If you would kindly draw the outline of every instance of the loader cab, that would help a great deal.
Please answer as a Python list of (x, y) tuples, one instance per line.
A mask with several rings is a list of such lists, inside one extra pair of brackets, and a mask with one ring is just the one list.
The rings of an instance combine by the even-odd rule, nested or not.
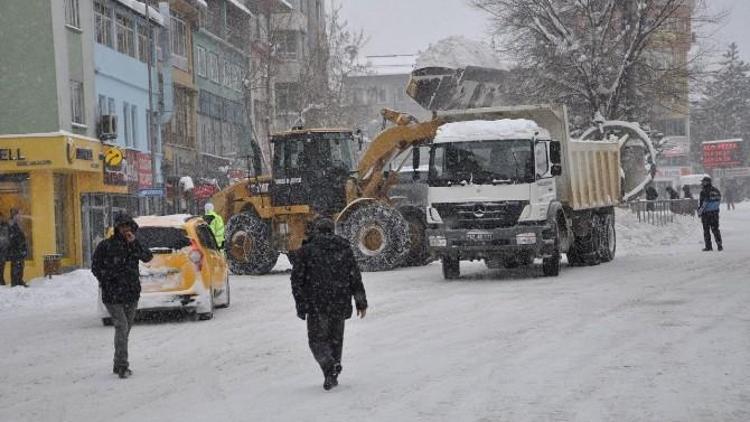
[(356, 165), (354, 151), (356, 147), (353, 133), (349, 130), (296, 130), (272, 136), (272, 142), (274, 150), (273, 165), (273, 181), (271, 185), (271, 192), (274, 206), (283, 206), (309, 205), (314, 212), (325, 215), (331, 215), (346, 207), (346, 183), (356, 169)]

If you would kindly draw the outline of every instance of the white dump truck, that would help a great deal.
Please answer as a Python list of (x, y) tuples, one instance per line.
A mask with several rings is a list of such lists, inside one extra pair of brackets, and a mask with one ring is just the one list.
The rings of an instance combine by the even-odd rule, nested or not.
[(452, 280), (460, 276), (460, 260), (484, 260), (489, 268), (512, 267), (534, 264), (535, 259), (541, 259), (544, 276), (559, 275), (561, 255), (566, 253), (570, 265), (592, 265), (613, 260), (616, 249), (614, 207), (620, 199), (620, 147), (617, 141), (580, 141), (570, 139), (566, 107), (540, 105), (487, 108), (439, 112), (437, 118), (444, 122), (437, 131), (430, 148), (426, 220), (430, 253), (441, 259), (444, 277)]

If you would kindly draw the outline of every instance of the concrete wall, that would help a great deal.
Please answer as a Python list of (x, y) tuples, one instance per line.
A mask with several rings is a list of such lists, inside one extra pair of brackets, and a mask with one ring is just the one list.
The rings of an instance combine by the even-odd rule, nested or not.
[(0, 82), (0, 94), (3, 104), (0, 108), (0, 133), (8, 134), (38, 132), (51, 132), (59, 129), (56, 71), (55, 57), (52, 53), (54, 36), (50, 0), (3, 1), (0, 17)]

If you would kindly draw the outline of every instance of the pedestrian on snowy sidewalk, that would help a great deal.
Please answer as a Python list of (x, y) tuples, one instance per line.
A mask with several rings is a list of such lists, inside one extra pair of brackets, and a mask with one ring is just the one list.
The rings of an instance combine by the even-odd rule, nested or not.
[(713, 251), (711, 236), (712, 231), (719, 251), (723, 250), (722, 238), (719, 226), (719, 215), (721, 200), (721, 194), (719, 190), (712, 185), (712, 180), (709, 176), (702, 179), (702, 189), (700, 193), (698, 213), (701, 218), (703, 227), (704, 235), (705, 247), (703, 251)]
[(139, 261), (148, 262), (154, 257), (151, 252), (140, 244), (136, 237), (138, 226), (129, 215), (123, 213), (116, 216), (114, 222), (114, 232), (112, 236), (102, 241), (97, 247), (93, 255), (92, 272), (97, 279), (102, 292), (102, 300), (112, 319), (115, 328), (114, 345), (115, 350), (113, 371), (121, 378), (126, 378), (132, 375), (128, 360), (128, 344), (129, 334), (135, 319), (141, 288), (140, 284)]
[(315, 221), (310, 237), (299, 250), (292, 270), (291, 279), (292, 291), (296, 304), (297, 316), (307, 322), (309, 346), (324, 375), (324, 389), (329, 390), (338, 385), (338, 377), (342, 370), (341, 363), (345, 322), (352, 314), (352, 297), (355, 303), (358, 317), (365, 318), (367, 307), (366, 294), (358, 267), (348, 241), (334, 234), (335, 224), (330, 218), (322, 218)]
[(9, 229), (9, 243), (5, 258), (11, 263), (11, 286), (19, 286), (28, 287), (23, 280), (25, 260), (28, 255), (28, 247), (26, 237), (20, 225), (21, 219), (20, 211), (16, 208), (12, 208), (10, 213), (11, 221)]

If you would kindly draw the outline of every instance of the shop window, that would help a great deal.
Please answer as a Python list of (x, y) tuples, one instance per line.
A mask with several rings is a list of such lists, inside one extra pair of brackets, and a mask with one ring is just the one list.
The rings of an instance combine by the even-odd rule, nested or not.
[(23, 232), (26, 237), (29, 254), (27, 260), (33, 260), (33, 222), (31, 218), (31, 209), (32, 199), (30, 177), (28, 173), (21, 173), (19, 174), (0, 174), (0, 213), (7, 219), (9, 218), (11, 209), (15, 208), (19, 210), (21, 217), (20, 224)]
[(73, 226), (73, 218), (71, 180), (71, 176), (62, 174), (54, 174), (54, 201), (55, 225), (56, 253), (69, 258), (73, 256), (73, 251), (71, 247), (73, 236), (72, 230)]

